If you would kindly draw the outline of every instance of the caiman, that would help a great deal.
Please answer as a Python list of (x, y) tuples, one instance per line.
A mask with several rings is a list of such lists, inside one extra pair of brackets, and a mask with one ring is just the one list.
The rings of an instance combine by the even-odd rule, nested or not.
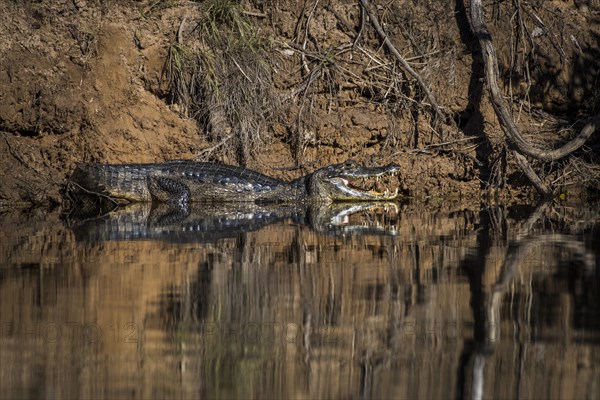
[(78, 165), (70, 180), (73, 187), (82, 192), (105, 196), (117, 203), (142, 202), (164, 202), (184, 205), (191, 202), (217, 203), (224, 202), (273, 202), (277, 203), (306, 202), (326, 203), (340, 201), (384, 201), (396, 199), (399, 190), (379, 192), (375, 190), (358, 188), (357, 181), (389, 175), (398, 174), (400, 167), (393, 163), (383, 167), (364, 167), (351, 160), (322, 168), (290, 182), (283, 181), (245, 168), (222, 164), (204, 163), (185, 160), (175, 160), (163, 163), (147, 164), (110, 164), (86, 163)]

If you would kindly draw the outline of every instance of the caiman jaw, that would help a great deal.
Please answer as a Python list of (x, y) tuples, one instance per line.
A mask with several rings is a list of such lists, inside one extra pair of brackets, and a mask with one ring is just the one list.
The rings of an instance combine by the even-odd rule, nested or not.
[(390, 164), (384, 167), (367, 168), (345, 163), (346, 169), (337, 176), (331, 176), (328, 178), (329, 184), (333, 186), (336, 190), (331, 191), (329, 196), (332, 201), (387, 201), (396, 199), (398, 196), (398, 187), (394, 191), (390, 191), (386, 188), (383, 192), (376, 190), (376, 184), (373, 180), (378, 181), (383, 176), (393, 176), (399, 173), (400, 167), (396, 164)]
[[(342, 201), (352, 202), (357, 201), (389, 201), (398, 198), (398, 189), (392, 190), (383, 190), (375, 181), (384, 176), (394, 176), (399, 174), (400, 170), (400, 166), (393, 163), (383, 167), (364, 167), (350, 160), (342, 164), (337, 164), (329, 166), (316, 171), (311, 175), (309, 191), (309, 196), (318, 201), (329, 201), (331, 202)], [(383, 182), (383, 186), (389, 187), (392, 182)]]
[(332, 200), (346, 200), (350, 201), (371, 200), (395, 200), (398, 196), (398, 187), (392, 193), (386, 189), (384, 192), (379, 192), (375, 190), (363, 190), (350, 186), (349, 180), (341, 177), (331, 178), (330, 181), (341, 193), (336, 193)]

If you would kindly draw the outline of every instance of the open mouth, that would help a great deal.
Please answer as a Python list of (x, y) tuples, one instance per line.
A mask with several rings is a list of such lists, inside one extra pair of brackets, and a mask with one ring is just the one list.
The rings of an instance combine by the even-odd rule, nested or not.
[(375, 199), (384, 200), (390, 200), (395, 199), (398, 195), (398, 189), (399, 183), (398, 178), (395, 173), (380, 173), (382, 174), (365, 177), (349, 177), (349, 176), (333, 178), (332, 181), (342, 193), (348, 196), (348, 199), (360, 199), (371, 200)]

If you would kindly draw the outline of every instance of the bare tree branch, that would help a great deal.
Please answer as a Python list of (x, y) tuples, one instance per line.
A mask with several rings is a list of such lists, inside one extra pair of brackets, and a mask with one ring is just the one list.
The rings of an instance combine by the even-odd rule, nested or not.
[(359, 0), (362, 6), (368, 15), (373, 26), (381, 38), (388, 49), (400, 63), (403, 67), (418, 83), (421, 88), (425, 93), (435, 112), (442, 121), (446, 122), (447, 118), (438, 105), (435, 98), (423, 80), (416, 71), (415, 72), (406, 60), (405, 60), (392, 43), (380, 24), (374, 12), (372, 11), (368, 0)]
[(521, 154), (516, 150), (512, 150), (512, 153), (517, 163), (523, 172), (534, 186), (540, 195), (545, 198), (551, 197), (552, 193), (550, 189), (546, 186), (542, 180), (532, 168), (529, 163), (526, 157)]
[[(509, 141), (515, 146), (519, 153), (538, 159), (546, 161), (554, 161), (569, 155), (583, 145), (596, 129), (600, 123), (600, 118), (596, 117), (590, 120), (582, 130), (579, 135), (559, 148), (548, 150), (537, 148), (525, 140), (517, 128), (511, 117), (500, 91), (498, 84), (498, 70), (496, 53), (492, 43), (491, 36), (486, 25), (481, 0), (471, 0), (471, 20), (472, 28), (479, 41), (483, 54), (483, 59), (485, 66), (487, 82), (492, 104), (502, 127)], [(537, 184), (532, 181), (538, 190)]]

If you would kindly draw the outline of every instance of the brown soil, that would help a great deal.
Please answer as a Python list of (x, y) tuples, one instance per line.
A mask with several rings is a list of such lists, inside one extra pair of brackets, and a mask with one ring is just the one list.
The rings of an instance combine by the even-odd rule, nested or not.
[[(480, 197), (493, 188), (508, 196), (531, 196), (531, 188), (509, 161), (504, 167), (502, 132), (483, 90), (481, 66), (462, 1), (377, 2), (377, 12), (395, 46), (430, 86), (444, 112), (454, 121), (448, 125), (437, 122), (415, 82), (394, 63), (368, 21), (361, 27), (360, 4), (334, 0), (303, 4), (285, 0), (274, 2), (256, 0), (242, 2), (250, 20), (270, 46), (274, 91), (280, 99), (278, 112), (271, 113), (246, 166), (287, 180), (326, 164), (352, 158), (374, 165), (395, 161), (403, 167), (400, 185), (404, 194), (414, 197)], [(77, 162), (158, 162), (170, 159), (197, 158), (201, 150), (215, 145), (220, 138), (209, 134), (195, 120), (184, 116), (178, 104), (169, 104), (163, 71), (169, 47), (175, 40), (183, 16), (194, 16), (199, 5), (191, 2), (163, 1), (71, 1), (41, 2), (27, 0), (0, 2), (0, 184), (0, 208), (26, 204), (61, 204), (61, 188)], [(599, 2), (539, 1), (520, 15), (528, 31), (515, 30), (510, 7), (493, 1), (485, 10), (498, 52), (501, 74), (507, 78), (502, 87), (512, 97), (519, 128), (539, 142), (550, 143), (574, 132), (558, 129), (599, 110)], [(306, 81), (306, 68), (321, 74), (303, 91), (298, 91)], [(353, 49), (337, 55), (334, 50), (353, 42), (359, 30), (362, 36)], [(225, 151), (211, 155), (214, 161), (237, 162)], [(183, 37), (193, 39), (192, 23)], [(530, 38), (535, 42), (535, 52), (527, 51)], [(551, 178), (553, 167), (540, 167)], [(515, 32), (526, 40), (515, 44)], [(325, 54), (328, 62), (314, 62)], [(537, 15), (544, 25), (534, 22)]]

